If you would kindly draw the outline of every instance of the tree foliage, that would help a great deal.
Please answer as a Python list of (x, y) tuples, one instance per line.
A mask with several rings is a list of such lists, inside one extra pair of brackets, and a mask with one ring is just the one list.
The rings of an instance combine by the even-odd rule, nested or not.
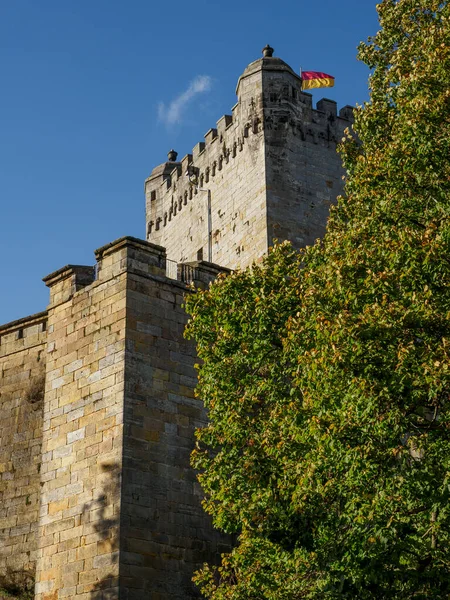
[(331, 212), (325, 239), (297, 254), (285, 243), (275, 247), (262, 264), (220, 279), (208, 289), (188, 297), (187, 308), (191, 315), (187, 333), (197, 340), (200, 360), (198, 393), (208, 409), (209, 425), (197, 432), (198, 442), (192, 458), (206, 495), (204, 505), (219, 529), (238, 534), (238, 543), (218, 568), (207, 566), (195, 576), (204, 595), (213, 600), (333, 598), (371, 599), (448, 598), (450, 593), (450, 396), (450, 8), (445, 0), (385, 0), (377, 6), (382, 29), (359, 48), (359, 57), (372, 69), (370, 101), (356, 111), (355, 135), (349, 131), (340, 148), (347, 174), (345, 194)]

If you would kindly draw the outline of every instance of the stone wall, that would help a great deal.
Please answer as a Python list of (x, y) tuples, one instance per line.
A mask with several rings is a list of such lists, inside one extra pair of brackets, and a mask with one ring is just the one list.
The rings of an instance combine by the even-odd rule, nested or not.
[(36, 559), (38, 514), (40, 493), (41, 445), (42, 435), (42, 409), (44, 389), (46, 328), (47, 313), (40, 313), (0, 327), (0, 598), (2, 589), (11, 590), (29, 589), (33, 586)]
[(195, 376), (195, 345), (182, 337), (187, 317), (182, 306), (190, 282), (203, 287), (219, 273), (217, 266), (200, 261), (178, 266), (178, 280), (167, 278), (165, 249), (134, 238), (123, 238), (96, 251), (97, 268), (68, 265), (43, 279), (50, 290), (49, 311), (0, 327), (0, 434), (1, 438), (0, 471), (0, 589), (30, 589), (36, 576), (35, 599), (40, 600), (119, 598), (189, 599), (199, 597), (190, 579), (198, 566), (230, 548), (227, 540), (212, 529), (211, 522), (201, 509), (201, 491), (188, 461), (194, 442), (194, 429), (206, 422), (202, 403), (194, 397)]
[[(185, 600), (200, 597), (191, 580), (194, 571), (204, 562), (229, 549), (225, 539), (213, 530), (211, 521), (201, 508), (202, 493), (189, 460), (194, 444), (194, 429), (205, 424), (205, 414), (202, 402), (194, 397), (196, 352), (194, 343), (182, 338), (187, 317), (183, 307), (183, 299), (187, 291), (186, 284), (146, 272), (139, 266), (154, 261), (159, 249), (142, 243), (132, 248), (136, 267), (129, 268), (127, 283), (127, 317), (125, 370), (123, 488), (121, 519), (121, 582), (129, 600), (148, 598), (154, 600)], [(217, 275), (218, 270), (209, 265), (199, 264), (196, 278), (204, 283)]]

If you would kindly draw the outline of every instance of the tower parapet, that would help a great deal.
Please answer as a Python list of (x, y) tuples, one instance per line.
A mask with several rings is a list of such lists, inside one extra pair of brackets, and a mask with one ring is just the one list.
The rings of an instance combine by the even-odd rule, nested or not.
[[(342, 191), (342, 166), (335, 147), (352, 120), (352, 108), (347, 106), (338, 111), (335, 102), (324, 98), (313, 108), (311, 95), (301, 91), (301, 78), (281, 59), (273, 56), (273, 49), (265, 47), (261, 58), (251, 63), (239, 78), (236, 90), (238, 101), (232, 109), (232, 114), (222, 116), (197, 145), (179, 163), (172, 159), (155, 168), (145, 183), (148, 240), (166, 247), (169, 259), (179, 262), (207, 259), (208, 245), (212, 248), (208, 260), (230, 268), (244, 267), (263, 256), (274, 239), (290, 239), (297, 248), (309, 244), (323, 235), (330, 205)], [(197, 173), (195, 184), (185, 174), (192, 165)]]

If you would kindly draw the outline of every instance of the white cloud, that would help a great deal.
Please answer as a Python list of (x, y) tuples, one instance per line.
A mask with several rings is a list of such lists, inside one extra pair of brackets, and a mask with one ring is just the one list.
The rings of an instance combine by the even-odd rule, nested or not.
[(197, 94), (206, 92), (210, 90), (212, 86), (212, 81), (211, 77), (204, 75), (200, 75), (191, 81), (187, 89), (166, 106), (164, 103), (160, 103), (158, 107), (158, 118), (167, 125), (172, 125), (181, 122), (182, 115), (187, 105)]

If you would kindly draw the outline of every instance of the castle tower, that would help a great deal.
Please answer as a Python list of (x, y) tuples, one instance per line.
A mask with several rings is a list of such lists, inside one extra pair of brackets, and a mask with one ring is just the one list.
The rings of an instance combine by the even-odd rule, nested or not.
[(167, 250), (168, 259), (177, 262), (205, 260), (231, 268), (244, 267), (263, 256), (275, 239), (282, 240), (288, 239), (297, 247), (303, 247), (323, 236), (330, 206), (342, 191), (342, 166), (335, 147), (352, 120), (352, 109), (346, 105), (338, 114), (335, 101), (324, 99), (318, 101), (316, 110), (312, 106), (312, 96), (301, 91), (301, 79), (282, 59), (273, 56), (273, 49), (267, 46), (263, 49), (263, 57), (251, 63), (239, 78), (236, 91), (238, 102), (232, 109), (232, 115), (225, 115), (206, 133), (204, 142), (200, 142), (179, 162), (174, 151), (169, 152), (169, 161), (155, 168), (145, 183), (148, 241), (164, 246)]

